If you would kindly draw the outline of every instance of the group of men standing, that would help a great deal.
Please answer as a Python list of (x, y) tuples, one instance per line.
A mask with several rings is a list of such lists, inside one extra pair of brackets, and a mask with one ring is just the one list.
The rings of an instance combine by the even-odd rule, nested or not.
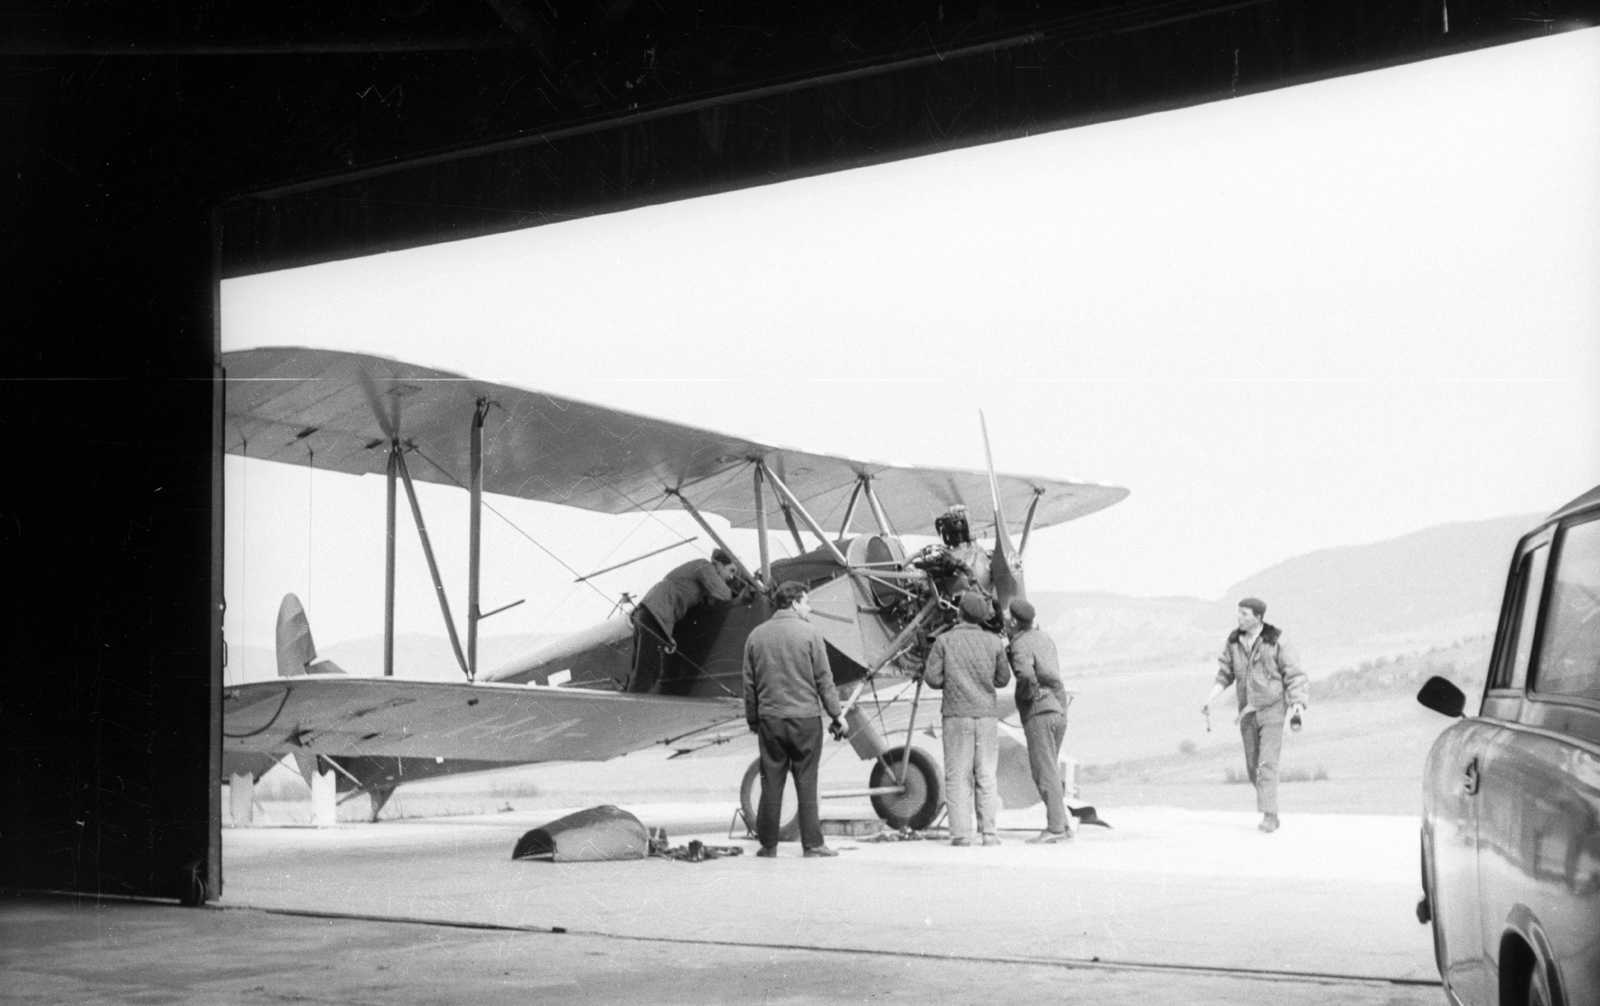
[[(946, 797), (952, 845), (969, 846), (980, 836), (983, 845), (998, 845), (998, 690), (1017, 677), (1017, 703), (1027, 737), (1033, 778), (1047, 806), (1047, 829), (1029, 842), (1057, 842), (1070, 837), (1057, 764), (1065, 730), (1066, 697), (1053, 640), (1033, 627), (1035, 611), (1026, 600), (1013, 600), (1009, 609), (1014, 630), (1010, 642), (982, 627), (994, 617), (989, 600), (971, 589), (959, 597), (960, 622), (933, 642), (922, 673), (925, 683), (944, 692), (942, 707)], [(744, 648), (743, 681), (747, 724), (759, 736), (762, 791), (757, 814), (758, 857), (775, 857), (780, 827), (781, 803), (786, 777), (794, 775), (804, 856), (835, 856), (823, 841), (815, 792), (822, 737), (820, 714), (825, 711), (842, 735), (841, 708), (821, 633), (806, 623), (809, 606), (805, 585), (789, 581), (776, 590), (774, 615), (750, 634)]]
[(1070, 837), (1057, 764), (1065, 733), (1067, 700), (1053, 640), (1034, 627), (1035, 609), (1026, 600), (1013, 600), (1009, 605), (1011, 641), (983, 628), (994, 615), (985, 595), (970, 589), (959, 598), (960, 622), (933, 642), (922, 675), (929, 687), (943, 690), (942, 721), (946, 795), (952, 846), (969, 846), (978, 837), (985, 846), (1000, 845), (997, 829), (999, 802), (997, 777), (999, 708), (996, 691), (1016, 676), (1016, 702), (1027, 739), (1031, 774), (1047, 809), (1047, 829), (1029, 842), (1054, 843)]
[[(925, 684), (942, 691), (944, 776), (951, 845), (998, 845), (998, 691), (1016, 677), (1015, 702), (1026, 738), (1032, 778), (1047, 809), (1046, 828), (1029, 843), (1055, 843), (1072, 837), (1058, 768), (1068, 704), (1054, 641), (1035, 626), (1036, 611), (1028, 601), (1016, 598), (1008, 604), (1005, 635), (987, 630), (995, 615), (988, 597), (978, 589), (967, 589), (957, 599), (959, 622), (934, 640), (921, 673)], [(806, 857), (837, 855), (823, 843), (818, 810), (817, 779), (823, 736), (820, 715), (827, 712), (837, 736), (843, 736), (842, 711), (821, 631), (810, 625), (808, 587), (790, 580), (773, 591), (774, 615), (748, 635), (743, 652), (743, 692), (747, 724), (759, 737), (762, 790), (756, 825), (760, 857), (775, 857), (786, 778), (795, 780), (802, 846)], [(1248, 775), (1256, 789), (1262, 832), (1278, 830), (1277, 767), (1286, 719), (1297, 729), (1308, 700), (1307, 678), (1279, 629), (1264, 622), (1265, 603), (1248, 597), (1238, 604), (1238, 627), (1225, 642), (1213, 688), (1201, 710), (1209, 717), (1211, 703), (1229, 686), (1236, 686), (1240, 727)], [(736, 564), (719, 548), (709, 561), (684, 564), (647, 596), (636, 614), (635, 671), (627, 691), (646, 691), (656, 687), (664, 654), (672, 652), (672, 625), (694, 604), (732, 600)]]

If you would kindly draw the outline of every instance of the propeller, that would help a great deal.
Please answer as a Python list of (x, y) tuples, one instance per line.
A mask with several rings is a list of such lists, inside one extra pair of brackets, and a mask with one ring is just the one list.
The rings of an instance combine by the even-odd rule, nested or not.
[(995, 542), (990, 561), (990, 577), (999, 610), (1005, 612), (1011, 600), (1026, 597), (1021, 558), (1011, 542), (1003, 511), (984, 413), (979, 410), (986, 462), (989, 477), (995, 524)]

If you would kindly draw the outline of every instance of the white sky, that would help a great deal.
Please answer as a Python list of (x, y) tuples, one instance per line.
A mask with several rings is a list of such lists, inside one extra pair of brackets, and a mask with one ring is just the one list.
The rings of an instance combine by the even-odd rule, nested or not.
[[(777, 443), (871, 459), (981, 468), (977, 408), (986, 409), (998, 468), (1128, 485), (1133, 495), (1108, 511), (1037, 534), (1028, 557), (1029, 588), (1211, 596), (1265, 565), (1317, 548), (1383, 539), (1443, 522), (1549, 510), (1600, 481), (1600, 30), (1593, 29), (1177, 111), (468, 241), (228, 281), (223, 284), (223, 349), (300, 345), (371, 352)], [(382, 632), (382, 482), (228, 457), (228, 638), (268, 646), (278, 599), (290, 589), (306, 599), (319, 645)], [(486, 516), (484, 608), (525, 596), (530, 602), (483, 625), (485, 632), (567, 631), (604, 616), (609, 605), (493, 516)], [(587, 571), (675, 540), (663, 522), (490, 499), (571, 566)], [(419, 486), (458, 620), (465, 604), (465, 493)], [(402, 503), (400, 630), (443, 634), (427, 573)], [(600, 581), (604, 592), (639, 591), (695, 549), (688, 546)]]

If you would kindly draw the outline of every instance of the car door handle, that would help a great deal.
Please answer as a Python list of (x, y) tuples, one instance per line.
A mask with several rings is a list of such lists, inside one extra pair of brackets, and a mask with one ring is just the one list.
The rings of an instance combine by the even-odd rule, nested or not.
[(1473, 795), (1478, 792), (1480, 781), (1479, 759), (1475, 756), (1470, 760), (1465, 769), (1463, 790), (1466, 795)]

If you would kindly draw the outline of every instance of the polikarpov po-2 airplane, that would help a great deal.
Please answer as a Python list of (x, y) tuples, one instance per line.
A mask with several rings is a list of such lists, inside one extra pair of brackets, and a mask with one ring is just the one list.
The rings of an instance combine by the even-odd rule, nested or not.
[[(765, 591), (789, 579), (810, 585), (813, 622), (826, 637), (833, 676), (849, 700), (850, 743), (872, 766), (867, 787), (830, 796), (870, 796), (879, 815), (897, 827), (925, 828), (942, 806), (942, 775), (933, 757), (912, 743), (918, 712), (932, 706), (917, 673), (931, 640), (953, 622), (954, 594), (976, 582), (1003, 605), (1023, 592), (1022, 559), (1032, 531), (1099, 511), (1127, 496), (1125, 488), (993, 472), (888, 465), (794, 450), (370, 355), (289, 347), (224, 353), (226, 451), (247, 457), (388, 479), (384, 677), (354, 677), (315, 657), (309, 625), (297, 598), (285, 597), (278, 617), (278, 679), (228, 686), (224, 692), (224, 772), (259, 774), (287, 752), (307, 771), (319, 760), (337, 772), (340, 792), (370, 794), (372, 819), (401, 782), (443, 774), (554, 760), (600, 760), (662, 744), (690, 751), (710, 730), (742, 721), (741, 666), (744, 639), (772, 612)], [(479, 676), (477, 652), (479, 602), (481, 507), (485, 492), (615, 514), (646, 510), (674, 499), (734, 560), (747, 589), (743, 602), (692, 607), (673, 631), (675, 645), (649, 694), (628, 692), (634, 645), (631, 620), (615, 616)], [(393, 676), (396, 488), (406, 492), (463, 683), (396, 680)], [(415, 479), (467, 489), (470, 509), (465, 644), (457, 631), (413, 486)], [(705, 519), (709, 513), (758, 532), (759, 573), (749, 570)], [(972, 541), (963, 508), (979, 501), (992, 506), (996, 542), (988, 553)], [(800, 552), (790, 559), (769, 557), (769, 497)], [(1008, 789), (1035, 803), (1024, 757), (1011, 753), (1022, 775)], [(909, 555), (899, 535), (933, 533), (941, 541)], [(759, 783), (752, 764), (740, 793), (751, 820)], [(1019, 543), (1011, 542), (1004, 513), (1025, 514)], [(845, 515), (831, 534), (811, 515), (840, 512)], [(852, 531), (860, 512), (870, 512), (874, 531)], [(807, 549), (802, 527), (818, 541)]]

